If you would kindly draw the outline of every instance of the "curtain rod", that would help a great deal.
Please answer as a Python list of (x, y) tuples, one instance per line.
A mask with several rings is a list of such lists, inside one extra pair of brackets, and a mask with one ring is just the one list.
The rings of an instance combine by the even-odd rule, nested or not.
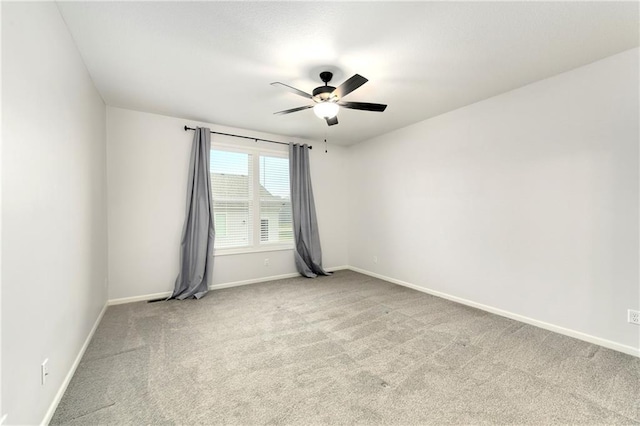
[[(289, 145), (289, 143), (270, 140), (263, 139), (259, 138), (245, 136), (220, 132), (210, 131), (211, 134), (215, 134), (228, 136), (246, 139), (253, 140), (256, 142), (261, 141), (265, 142), (285, 145)], [(191, 128), (185, 125), (184, 128), (185, 131), (191, 130), (193, 131), (197, 130), (195, 128)], [(312, 146), (308, 145), (308, 149), (312, 149)]]

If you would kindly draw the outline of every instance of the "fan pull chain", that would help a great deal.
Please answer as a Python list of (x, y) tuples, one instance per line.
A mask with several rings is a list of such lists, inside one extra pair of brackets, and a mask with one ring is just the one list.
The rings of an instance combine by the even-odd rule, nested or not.
[(325, 153), (328, 153), (327, 140), (327, 134), (328, 130), (329, 129), (325, 128), (325, 136), (324, 140), (325, 146)]

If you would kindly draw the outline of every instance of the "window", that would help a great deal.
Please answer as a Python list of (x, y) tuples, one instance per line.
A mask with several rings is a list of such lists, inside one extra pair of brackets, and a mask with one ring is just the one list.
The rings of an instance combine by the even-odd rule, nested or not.
[(211, 186), (214, 208), (214, 221), (216, 230), (215, 249), (226, 251), (251, 251), (255, 250), (288, 248), (292, 246), (293, 239), (291, 206), (289, 188), (289, 161), (286, 153), (268, 153), (258, 150), (238, 149), (214, 146), (211, 151)]

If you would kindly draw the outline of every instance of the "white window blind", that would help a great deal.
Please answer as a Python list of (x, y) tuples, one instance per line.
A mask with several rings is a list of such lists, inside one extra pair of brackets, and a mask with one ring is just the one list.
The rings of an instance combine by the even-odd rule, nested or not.
[(212, 149), (210, 167), (212, 197), (214, 206), (214, 224), (216, 229), (215, 248), (227, 248), (246, 247), (252, 245), (253, 192), (252, 184), (253, 180), (253, 158), (251, 154), (247, 153), (227, 151)]
[(216, 230), (215, 249), (219, 250), (248, 251), (273, 247), (291, 246), (293, 241), (291, 207), (289, 185), (289, 161), (286, 154), (266, 153), (249, 149), (229, 149), (221, 147), (213, 147), (211, 151), (211, 187), (214, 206), (214, 221)]
[(260, 155), (260, 215), (261, 221), (267, 221), (261, 233), (260, 244), (279, 243), (291, 243), (293, 240), (289, 177), (289, 162), (288, 158), (263, 155)]

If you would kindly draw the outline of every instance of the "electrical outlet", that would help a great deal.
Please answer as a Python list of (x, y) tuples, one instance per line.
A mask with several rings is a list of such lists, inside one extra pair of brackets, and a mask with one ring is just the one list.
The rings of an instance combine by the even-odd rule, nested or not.
[(376, 264), (378, 263), (378, 258), (377, 256), (373, 256), (373, 263)]
[(46, 379), (49, 374), (48, 367), (48, 359), (46, 359), (42, 362), (41, 367), (41, 385), (43, 385), (46, 383)]
[(264, 266), (269, 266), (270, 262), (269, 264), (269, 260), (270, 259), (266, 258), (264, 260)]
[(629, 309), (628, 312), (628, 322), (634, 324), (640, 325), (640, 311)]

